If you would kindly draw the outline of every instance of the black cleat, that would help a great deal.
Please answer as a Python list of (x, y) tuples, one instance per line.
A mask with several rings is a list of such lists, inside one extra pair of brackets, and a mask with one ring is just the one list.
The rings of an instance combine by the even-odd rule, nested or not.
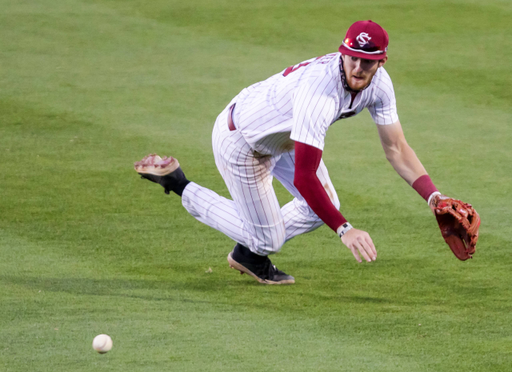
[(230, 267), (240, 271), (241, 274), (246, 273), (252, 276), (259, 282), (263, 284), (295, 284), (295, 278), (277, 269), (275, 265), (273, 265), (267, 256), (260, 256), (253, 253), (246, 247), (238, 243), (234, 248), (232, 252), (229, 253), (227, 259)]
[(141, 161), (134, 163), (134, 168), (137, 172), (143, 178), (159, 184), (164, 187), (166, 195), (171, 191), (172, 191), (181, 196), (185, 186), (189, 183), (179, 165), (178, 160), (172, 157), (166, 157), (162, 158), (155, 154), (150, 154), (143, 158)]

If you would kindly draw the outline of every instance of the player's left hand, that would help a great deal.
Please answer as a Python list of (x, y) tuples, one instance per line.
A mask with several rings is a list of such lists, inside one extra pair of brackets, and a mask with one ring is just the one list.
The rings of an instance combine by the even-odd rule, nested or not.
[(476, 244), (478, 239), (480, 223), (480, 218), (477, 212), (470, 204), (442, 195), (435, 195), (431, 200), (429, 205), (435, 215), (443, 237), (456, 257), (463, 261), (473, 257), (472, 256), (475, 252)]
[(341, 241), (351, 250), (354, 256), (358, 262), (362, 262), (361, 256), (368, 262), (376, 261), (377, 253), (374, 244), (370, 236), (367, 232), (353, 228), (350, 230), (341, 237)]

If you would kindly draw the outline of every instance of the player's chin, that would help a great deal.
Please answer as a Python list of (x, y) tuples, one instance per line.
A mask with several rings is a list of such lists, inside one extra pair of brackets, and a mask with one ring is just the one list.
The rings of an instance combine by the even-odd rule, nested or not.
[(353, 78), (355, 77), (351, 78), (349, 82), (350, 87), (354, 90), (361, 90), (365, 88), (368, 84), (367, 79), (361, 78)]

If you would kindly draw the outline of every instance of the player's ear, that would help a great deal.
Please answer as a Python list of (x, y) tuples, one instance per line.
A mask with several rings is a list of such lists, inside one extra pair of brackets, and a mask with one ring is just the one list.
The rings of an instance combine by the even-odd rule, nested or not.
[(380, 60), (379, 59), (379, 64), (378, 66), (379, 68), (383, 66), (386, 62), (388, 58), (387, 55), (386, 57)]

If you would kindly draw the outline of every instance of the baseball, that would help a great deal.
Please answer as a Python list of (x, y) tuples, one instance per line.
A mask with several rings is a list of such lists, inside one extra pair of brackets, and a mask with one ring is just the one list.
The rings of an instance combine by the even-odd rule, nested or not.
[(111, 350), (113, 343), (111, 337), (105, 334), (100, 334), (95, 337), (93, 341), (92, 346), (94, 350), (101, 354), (103, 354)]

